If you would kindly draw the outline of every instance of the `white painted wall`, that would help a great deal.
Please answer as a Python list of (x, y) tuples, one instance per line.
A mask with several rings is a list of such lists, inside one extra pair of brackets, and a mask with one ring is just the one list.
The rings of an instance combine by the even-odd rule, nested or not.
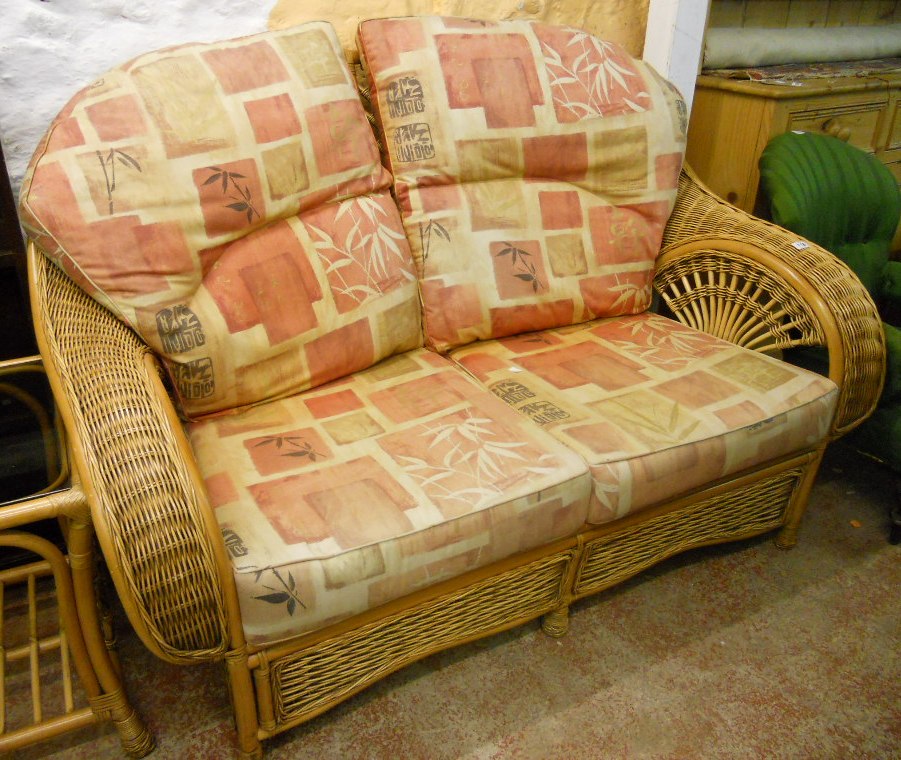
[[(185, 42), (221, 40), (264, 30), (276, 0), (0, 0), (0, 136), (13, 188), (17, 192), (31, 155), (48, 125), (73, 94), (112, 67), (149, 50)], [(666, 76), (672, 79), (689, 99), (694, 88), (709, 0), (651, 0), (644, 57)], [(340, 0), (335, 1), (335, 11), (340, 14)]]
[(110, 68), (145, 52), (161, 47), (195, 41), (209, 41), (239, 36), (265, 30), (275, 0), (0, 0), (0, 135), (13, 189), (17, 192), (31, 155), (49, 123), (74, 93), (97, 78)]
[(680, 89), (690, 111), (697, 77), (703, 53), (703, 41), (711, 0), (650, 0), (643, 58)]

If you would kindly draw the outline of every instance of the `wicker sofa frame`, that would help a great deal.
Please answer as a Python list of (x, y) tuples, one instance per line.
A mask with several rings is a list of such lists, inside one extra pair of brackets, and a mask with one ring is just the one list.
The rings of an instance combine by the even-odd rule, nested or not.
[[(777, 546), (792, 546), (825, 445), (776, 461), (635, 514), (453, 579), (324, 629), (264, 649), (245, 642), (230, 561), (193, 456), (151, 350), (122, 323), (85, 294), (31, 242), (28, 249), (34, 321), (43, 358), (72, 444), (73, 467), (91, 511), (98, 541), (130, 621), (143, 641), (157, 656), (175, 663), (224, 661), (228, 672), (240, 751), (248, 757), (260, 757), (262, 740), (318, 715), (395, 670), (432, 653), (502, 631), (541, 616), (544, 632), (557, 637), (566, 633), (570, 603), (603, 590), (672, 555), (688, 549), (778, 530)], [(683, 171), (676, 208), (666, 229), (655, 281), (660, 310), (688, 325), (759, 351), (774, 352), (805, 344), (828, 349), (830, 376), (841, 389), (829, 442), (855, 427), (871, 413), (885, 376), (883, 335), (876, 309), (858, 280), (832, 255), (782, 229), (749, 216), (716, 198), (688, 171)]]

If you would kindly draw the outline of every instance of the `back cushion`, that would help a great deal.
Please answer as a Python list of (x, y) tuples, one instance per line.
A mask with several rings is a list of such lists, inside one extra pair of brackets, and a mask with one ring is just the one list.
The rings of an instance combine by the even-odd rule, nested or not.
[(680, 95), (648, 66), (615, 45), (575, 29), (524, 21), (490, 22), (437, 17), (369, 20), (360, 24), (359, 46), (373, 86), (373, 96), (405, 226), (420, 272), (427, 342), (441, 352), (470, 341), (559, 326), (599, 317), (640, 312), (649, 306), (654, 263), (664, 227), (674, 203), (685, 140), (686, 110)]
[(374, 138), (331, 26), (320, 23), (213, 44), (188, 45), (147, 54), (113, 70), (75, 96), (52, 124), (32, 162), (21, 196), (22, 219), (31, 236), (86, 290), (132, 326), (165, 360), (185, 415), (194, 416), (290, 394), (352, 372), (421, 342), (420, 311), (414, 267)]

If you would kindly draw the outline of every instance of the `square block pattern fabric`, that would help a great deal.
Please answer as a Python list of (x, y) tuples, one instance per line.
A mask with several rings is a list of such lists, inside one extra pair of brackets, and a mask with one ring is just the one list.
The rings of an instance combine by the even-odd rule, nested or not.
[(837, 398), (837, 388), (831, 380), (721, 340), (652, 313), (615, 318), (465, 346), (450, 355), (504, 401), (580, 455), (588, 464), (594, 481), (588, 521), (597, 524), (607, 522), (754, 466), (815, 446), (827, 433)]
[(187, 45), (144, 55), (111, 71), (76, 95), (52, 124), (34, 158), (21, 194), (22, 218), (31, 236), (87, 291), (133, 327), (166, 361), (184, 413), (193, 416), (288, 394), (331, 380), (421, 343), (420, 311), (414, 266), (374, 138), (331, 26), (318, 23), (212, 44)]
[(442, 351), (476, 340), (577, 323), (599, 317), (643, 312), (649, 306), (654, 262), (674, 202), (685, 142), (686, 108), (679, 94), (647, 65), (617, 46), (578, 30), (525, 21), (491, 22), (435, 17), (364, 20), (359, 29), (359, 46), (373, 86), (373, 99), (408, 238), (420, 272), (427, 344)]
[(234, 565), (245, 634), (257, 646), (322, 627), (439, 582), (574, 533), (585, 524), (590, 487), (588, 471), (582, 459), (478, 385), (449, 360), (423, 348), (384, 361), (353, 376), (292, 397), (194, 422), (189, 427), (190, 439)]

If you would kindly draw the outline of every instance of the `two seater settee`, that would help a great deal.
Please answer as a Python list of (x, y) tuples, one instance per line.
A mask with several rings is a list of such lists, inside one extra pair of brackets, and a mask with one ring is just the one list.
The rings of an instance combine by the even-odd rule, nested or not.
[[(384, 675), (433, 652), (542, 617), (545, 632), (565, 634), (568, 606), (687, 548), (779, 530), (777, 543), (791, 546), (825, 445), (870, 414), (885, 372), (882, 333), (873, 303), (847, 268), (820, 248), (736, 210), (709, 194), (682, 166), (687, 111), (678, 92), (641, 61), (580, 30), (528, 22), (413, 17), (364, 21), (358, 31), (363, 71), (351, 72), (331, 27), (324, 21), (213, 44), (188, 45), (141, 55), (78, 93), (54, 121), (34, 157), (21, 193), (21, 217), (28, 234), (34, 314), (42, 352), (72, 444), (75, 472), (90, 503), (100, 546), (132, 625), (152, 652), (172, 662), (225, 661), (241, 752), (257, 756), (263, 739), (317, 715)], [(830, 354), (829, 377), (805, 372), (769, 355), (796, 345), (823, 345)]]

